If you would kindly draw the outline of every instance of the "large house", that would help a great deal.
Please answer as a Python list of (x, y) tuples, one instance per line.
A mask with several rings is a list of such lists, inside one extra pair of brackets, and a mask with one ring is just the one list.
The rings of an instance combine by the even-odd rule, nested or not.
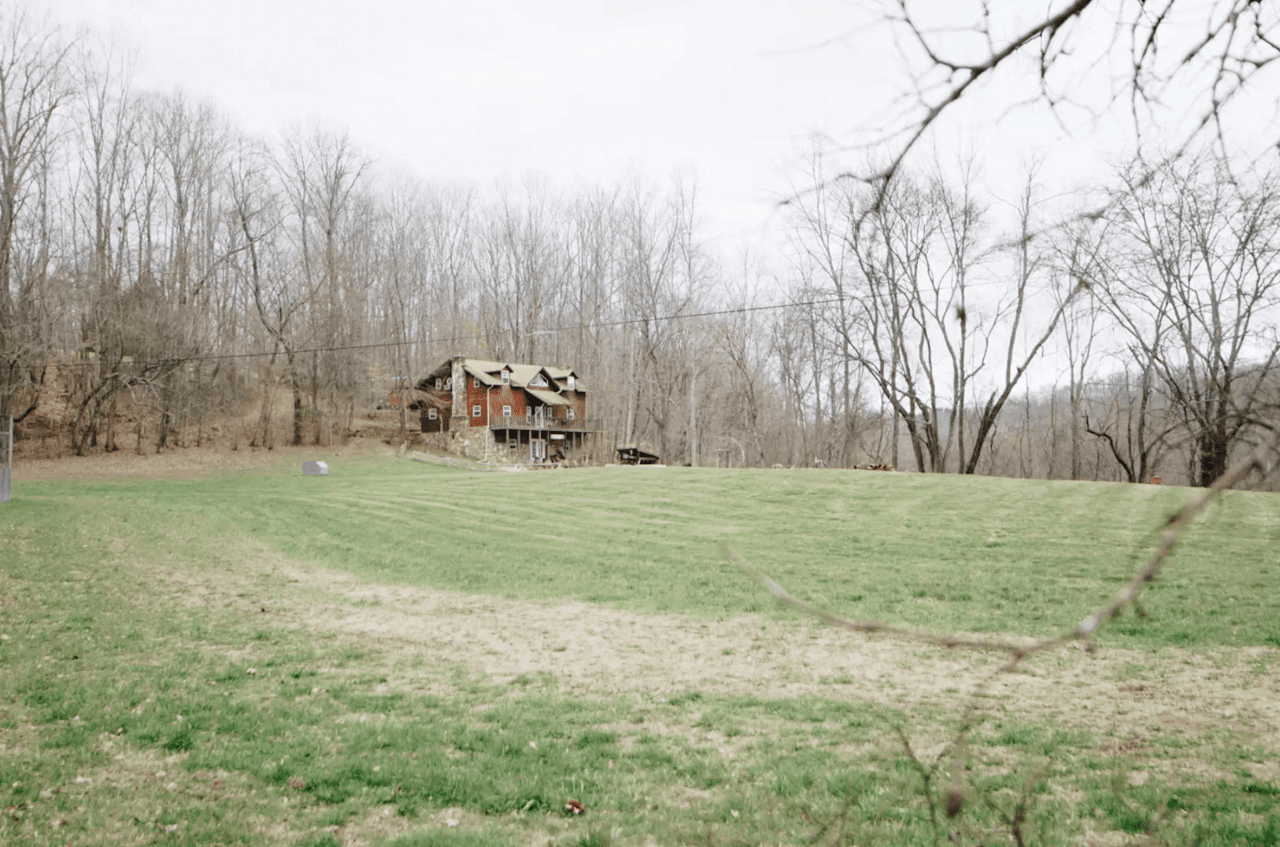
[(441, 446), (483, 461), (515, 464), (564, 462), (585, 459), (595, 434), (586, 415), (586, 389), (573, 369), (492, 361), (456, 356), (446, 361), (417, 383), (422, 433), (436, 433)]

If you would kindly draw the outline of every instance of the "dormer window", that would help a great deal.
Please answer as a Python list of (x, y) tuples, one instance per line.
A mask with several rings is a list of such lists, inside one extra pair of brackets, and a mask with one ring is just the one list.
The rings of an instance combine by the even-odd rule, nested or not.
[(529, 382), (530, 387), (536, 387), (540, 388), (547, 387), (548, 383), (544, 376), (540, 374), (536, 374)]
[(567, 378), (567, 388), (570, 390), (575, 390), (575, 376), (571, 374)]
[(504, 369), (501, 373), (501, 379), (503, 385), (510, 385), (510, 378), (511, 374), (509, 370)]
[(443, 385), (441, 378), (436, 378), (435, 383), (435, 388), (438, 390), (442, 389)]

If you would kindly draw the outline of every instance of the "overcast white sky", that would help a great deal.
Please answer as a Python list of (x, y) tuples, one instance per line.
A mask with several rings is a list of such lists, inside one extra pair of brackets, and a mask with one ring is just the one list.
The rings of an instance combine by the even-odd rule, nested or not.
[[(240, 127), (268, 137), (300, 122), (343, 128), (389, 172), (490, 186), (498, 179), (540, 174), (562, 188), (639, 176), (661, 182), (675, 170), (696, 177), (707, 231), (728, 257), (744, 246), (765, 244), (776, 229), (775, 201), (803, 178), (796, 163), (814, 132), (844, 141), (886, 117), (886, 104), (904, 85), (893, 44), (884, 28), (865, 30), (868, 4), (837, 0), (746, 2), (742, 0), (648, 0), (644, 3), (594, 0), (362, 0), (44, 0), (39, 4), (68, 25), (85, 25), (137, 50), (136, 80), (142, 87), (181, 91), (213, 101)], [(970, 145), (982, 151), (992, 181), (1004, 180), (1033, 149), (1079, 164), (1083, 153), (1058, 128), (1032, 115), (1005, 116), (979, 110), (950, 121), (937, 137), (940, 150)]]

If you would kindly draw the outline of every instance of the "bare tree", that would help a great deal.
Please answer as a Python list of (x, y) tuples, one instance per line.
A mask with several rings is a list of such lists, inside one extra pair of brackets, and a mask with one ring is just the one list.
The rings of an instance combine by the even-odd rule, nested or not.
[(1082, 290), (1081, 281), (1096, 279), (1099, 273), (1097, 251), (1091, 231), (1095, 222), (1084, 216), (1073, 216), (1053, 235), (1052, 290), (1057, 304), (1062, 310), (1062, 336), (1068, 380), (1070, 479), (1082, 479), (1081, 435), (1085, 412), (1085, 392), (1091, 369), (1095, 346), (1099, 336), (1100, 308), (1087, 282)]
[(87, 444), (97, 446), (99, 419), (105, 423), (105, 450), (119, 449), (115, 439), (116, 395), (121, 386), (114, 378), (124, 352), (114, 335), (120, 327), (120, 297), (132, 266), (128, 241), (134, 229), (134, 196), (140, 111), (129, 87), (128, 63), (108, 48), (100, 59), (95, 53), (84, 54), (81, 72), (84, 87), (80, 117), (75, 127), (79, 164), (73, 199), (74, 219), (71, 226), (72, 252), (78, 257), (77, 296), (80, 314), (79, 351), (88, 361), (79, 362), (72, 381), (72, 397), (78, 406), (76, 423), (73, 427), (73, 448), (79, 455)]
[(426, 294), (431, 302), (423, 304), (419, 324), (419, 343), (423, 345), (423, 353), (434, 362), (442, 356), (456, 353), (477, 340), (477, 323), (475, 318), (479, 313), (480, 288), (474, 277), (474, 258), (476, 195), (473, 189), (456, 185), (433, 185), (425, 195), (425, 218), (420, 223), (426, 227), (429, 290)]
[[(556, 360), (561, 365), (572, 364), (582, 372), (589, 373), (594, 384), (599, 387), (618, 385), (625, 370), (625, 362), (616, 354), (617, 330), (610, 325), (617, 316), (620, 282), (618, 259), (620, 249), (619, 188), (606, 186), (590, 190), (577, 196), (568, 211), (567, 261), (568, 273), (561, 313), (562, 325), (569, 329), (555, 334), (556, 341), (564, 344), (565, 353)], [(600, 392), (593, 402), (596, 417), (618, 419), (619, 398)]]
[[(226, 121), (209, 102), (192, 102), (180, 93), (147, 99), (147, 143), (159, 186), (154, 206), (144, 209), (144, 223), (151, 248), (139, 257), (139, 279), (155, 279), (160, 294), (169, 304), (191, 349), (211, 349), (216, 325), (207, 318), (210, 298), (234, 247), (228, 244), (221, 223), (224, 199), (222, 188), (230, 132)], [(203, 403), (210, 384), (198, 378), (195, 368), (176, 370), (158, 389), (157, 449), (163, 449), (180, 433), (184, 419)], [(208, 379), (216, 380), (219, 372), (216, 364)]]
[(1107, 276), (1100, 288), (1113, 316), (1130, 339), (1140, 366), (1154, 369), (1165, 401), (1179, 416), (1193, 444), (1193, 479), (1205, 487), (1225, 472), (1232, 449), (1261, 419), (1262, 408), (1271, 400), (1269, 388), (1280, 365), (1280, 339), (1277, 335), (1277, 309), (1280, 305), (1280, 200), (1269, 174), (1250, 180), (1229, 177), (1221, 160), (1200, 158), (1181, 164), (1168, 164), (1153, 172), (1143, 168), (1122, 174), (1122, 188), (1113, 195), (1114, 234)]
[[(1004, 406), (1034, 360), (1054, 334), (1065, 312), (1085, 286), (1069, 283), (1065, 291), (1060, 291), (1050, 311), (1039, 327), (1031, 329), (1033, 317), (1029, 307), (1037, 291), (1044, 268), (1044, 249), (1037, 245), (1038, 234), (1042, 229), (1037, 220), (1038, 200), (1034, 168), (1028, 172), (1022, 193), (1016, 202), (1017, 226), (1013, 241), (1004, 248), (1013, 254), (1013, 284), (1003, 291), (993, 313), (992, 326), (979, 337), (984, 356), (993, 344), (997, 344), (1003, 359), (1002, 371), (977, 408), (977, 430), (966, 458), (963, 429), (960, 438), (960, 454), (965, 473), (974, 474), (985, 441), (994, 428)], [(965, 314), (962, 310), (958, 315), (963, 337)], [(957, 309), (966, 310), (962, 301)], [(962, 401), (965, 392), (959, 391)]]
[(785, 454), (777, 457), (774, 461), (785, 458), (785, 464), (809, 464), (813, 458), (811, 444), (814, 429), (821, 424), (822, 399), (820, 385), (821, 377), (830, 371), (830, 348), (818, 340), (816, 328), (821, 325), (820, 309), (813, 304), (820, 295), (807, 285), (792, 293), (792, 302), (776, 314), (769, 327), (769, 353), (776, 365), (782, 404), (792, 425)]
[(394, 341), (391, 356), (400, 438), (407, 436), (407, 418), (414, 367), (418, 360), (416, 353), (418, 330), (414, 323), (427, 309), (422, 300), (428, 292), (427, 228), (422, 225), (426, 216), (423, 192), (417, 184), (402, 183), (391, 190), (385, 201), (381, 222), (381, 236), (378, 247), (381, 284), (380, 298), (384, 313), (382, 328)]
[[(197, 352), (187, 334), (182, 314), (175, 304), (166, 298), (154, 279), (142, 279), (122, 291), (105, 291), (100, 293), (85, 320), (90, 326), (93, 352), (98, 364), (95, 377), (78, 399), (76, 417), (72, 426), (72, 445), (76, 455), (83, 455), (87, 448), (97, 444), (99, 416), (115, 396), (123, 394), (130, 396), (138, 413), (136, 451), (142, 453), (142, 408), (150, 408), (164, 416), (166, 408), (164, 396), (173, 375)], [(157, 451), (166, 446), (161, 436), (156, 445)]]
[(238, 230), (240, 250), (236, 267), (238, 277), (245, 288), (261, 325), (272, 341), (272, 349), (262, 390), (262, 407), (259, 428), (253, 440), (262, 439), (266, 446), (271, 446), (269, 426), (276, 357), (283, 352), (293, 404), (292, 443), (301, 444), (303, 416), (301, 375), (299, 370), (298, 353), (307, 340), (300, 318), (320, 284), (320, 277), (307, 278), (291, 260), (282, 242), (285, 212), (279, 190), (273, 179), (274, 169), (269, 152), (259, 143), (244, 138), (239, 144), (230, 166), (230, 189), (234, 220)]
[[(739, 306), (713, 324), (714, 341), (725, 363), (722, 369), (729, 374), (728, 385), (723, 397), (715, 405), (725, 413), (718, 428), (720, 439), (737, 448), (741, 465), (758, 466), (763, 464), (764, 444), (766, 440), (765, 419), (769, 409), (777, 404), (780, 399), (770, 389), (773, 381), (769, 379), (767, 337), (760, 312), (757, 308), (759, 287), (753, 277), (760, 274), (759, 266), (754, 267), (751, 256), (743, 255), (739, 277), (725, 284), (731, 285), (730, 299)], [(727, 446), (716, 445), (713, 449), (729, 451)]]
[(50, 164), (57, 133), (57, 119), (65, 112), (75, 93), (73, 69), (76, 44), (51, 23), (37, 18), (27, 6), (0, 2), (0, 419), (12, 415), (18, 422), (34, 411), (51, 354), (50, 317), (46, 290), (50, 259), (46, 226), (37, 224), (35, 243), (20, 244), (17, 237), (24, 213), (33, 202), (42, 220), (47, 209)]
[[(372, 198), (364, 191), (370, 162), (344, 131), (336, 133), (314, 128), (306, 132), (295, 130), (284, 139), (282, 154), (276, 161), (277, 177), (287, 203), (286, 228), (302, 289), (309, 293), (305, 304), (298, 304), (308, 322), (314, 348), (309, 355), (310, 370), (308, 388), (314, 439), (319, 442), (322, 436), (321, 401), (326, 402), (331, 418), (344, 406), (350, 415), (353, 396), (358, 393), (368, 371), (356, 349), (362, 340), (368, 306), (366, 294), (371, 275), (356, 272), (359, 265), (366, 261), (374, 227)], [(300, 443), (302, 410), (296, 407), (295, 443)]]
[(480, 233), (479, 272), (488, 300), (486, 312), (489, 345), (494, 354), (525, 362), (539, 361), (547, 327), (554, 325), (555, 305), (562, 295), (566, 265), (562, 202), (552, 192), (544, 180), (531, 177), (524, 181), (522, 196), (515, 196), (508, 186), (502, 185), (496, 205), (486, 217)]
[(678, 391), (678, 373), (688, 370), (677, 353), (677, 335), (683, 330), (678, 315), (693, 310), (679, 283), (681, 220), (677, 201), (662, 202), (657, 192), (636, 183), (628, 188), (621, 201), (621, 246), (619, 254), (623, 309), (633, 331), (627, 341), (628, 374), (626, 378), (627, 401), (622, 441), (629, 444), (651, 433), (656, 437), (660, 452), (665, 454), (675, 421), (674, 397)]
[(829, 391), (828, 416), (838, 428), (837, 449), (830, 458), (840, 466), (852, 464), (858, 433), (858, 411), (861, 404), (860, 381), (854, 373), (859, 366), (855, 350), (857, 339), (855, 292), (860, 280), (859, 267), (848, 240), (858, 224), (856, 216), (862, 213), (857, 188), (847, 181), (834, 185), (828, 185), (826, 157), (820, 145), (815, 145), (806, 162), (805, 179), (821, 187), (812, 192), (797, 194), (797, 200), (791, 204), (791, 262), (796, 273), (806, 280), (806, 288), (830, 299), (830, 307), (819, 312), (824, 339), (831, 347), (836, 363), (836, 383), (828, 382), (836, 391)]
[[(860, 271), (860, 286), (855, 298), (862, 343), (849, 347), (908, 431), (918, 471), (943, 472), (956, 430), (958, 392), (965, 387), (976, 363), (961, 357), (957, 337), (967, 334), (970, 317), (964, 298), (973, 268), (950, 263), (940, 254), (946, 244), (943, 233), (949, 217), (943, 208), (956, 200), (938, 180), (913, 180), (904, 176), (898, 178), (882, 201), (872, 205), (870, 215), (856, 209), (849, 214), (850, 231), (847, 237)], [(976, 209), (958, 209), (954, 219), (964, 220), (960, 231), (966, 242), (946, 245), (964, 255), (971, 254), (969, 237), (976, 234)]]
[(1122, 369), (1086, 389), (1083, 418), (1085, 432), (1101, 440), (1128, 482), (1146, 482), (1157, 469), (1162, 458), (1170, 449), (1169, 437), (1179, 428), (1179, 422), (1169, 416), (1161, 405), (1156, 383), (1158, 379), (1154, 361), (1145, 354), (1145, 345), (1138, 344), (1127, 350)]
[[(817, 288), (832, 305), (826, 310), (838, 360), (858, 366), (877, 386), (888, 411), (905, 426), (918, 471), (975, 473), (1004, 407), (1032, 363), (1054, 332), (1075, 289), (1070, 289), (1046, 309), (1031, 305), (1048, 290), (1046, 248), (1039, 243), (1039, 201), (1032, 172), (1014, 207), (1018, 229), (1005, 240), (993, 235), (989, 211), (974, 190), (977, 179), (972, 163), (964, 165), (958, 188), (937, 170), (921, 178), (902, 172), (884, 187), (870, 187), (847, 181), (831, 183), (814, 167), (817, 187), (792, 205), (802, 279), (820, 278)], [(856, 405), (856, 387), (851, 379), (846, 404)], [(815, 289), (809, 280), (803, 290)]]

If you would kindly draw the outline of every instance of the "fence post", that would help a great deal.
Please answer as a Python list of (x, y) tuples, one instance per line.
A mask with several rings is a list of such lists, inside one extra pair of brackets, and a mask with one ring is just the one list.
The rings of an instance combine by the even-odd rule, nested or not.
[(10, 415), (6, 421), (4, 429), (0, 431), (0, 503), (8, 503), (11, 499), (12, 470), (13, 426), (13, 419)]

